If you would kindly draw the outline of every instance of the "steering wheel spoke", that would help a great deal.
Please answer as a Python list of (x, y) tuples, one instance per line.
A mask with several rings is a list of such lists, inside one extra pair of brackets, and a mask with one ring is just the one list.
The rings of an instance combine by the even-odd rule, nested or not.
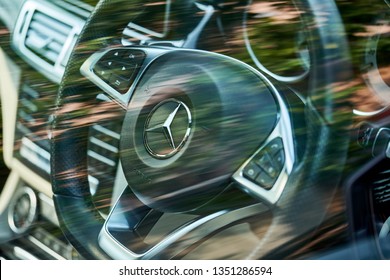
[(131, 98), (133, 92), (137, 83), (148, 64), (160, 55), (168, 51), (168, 50), (156, 48), (128, 47), (120, 47), (118, 48), (111, 48), (97, 52), (90, 56), (83, 64), (80, 69), (82, 75), (89, 79), (93, 83), (103, 90), (109, 97), (119, 103), (122, 107), (126, 108)]
[(272, 132), (261, 147), (234, 173), (233, 178), (240, 184), (240, 188), (263, 201), (269, 204), (275, 204), (280, 197), (287, 183), (289, 176), (292, 172), (296, 157), (294, 143), (291, 120), (285, 104), (279, 95), (277, 95), (279, 100), (280, 112), (280, 116), (277, 124)]
[(197, 215), (193, 214), (181, 215), (156, 211), (146, 206), (135, 197), (128, 186), (124, 190), (106, 221), (99, 235), (99, 244), (103, 250), (109, 254), (113, 259), (128, 259), (132, 260), (141, 259), (169, 259), (183, 256), (195, 248), (190, 248), (197, 244), (204, 242), (212, 235), (216, 233), (219, 229), (224, 228), (233, 223), (244, 223), (248, 219), (262, 215), (268, 211), (268, 208), (262, 203), (253, 204), (248, 206), (235, 209), (229, 209), (217, 211), (213, 213), (204, 215)]

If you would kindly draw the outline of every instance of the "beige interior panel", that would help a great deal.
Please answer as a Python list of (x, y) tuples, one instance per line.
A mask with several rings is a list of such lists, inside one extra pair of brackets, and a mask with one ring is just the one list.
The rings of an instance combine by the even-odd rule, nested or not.
[(15, 172), (11, 172), (7, 180), (2, 192), (0, 196), (0, 213), (3, 213), (7, 208), (17, 188), (20, 179), (17, 173)]
[[(0, 93), (2, 106), (3, 130), (3, 155), (6, 165), (12, 170), (11, 174), (16, 174), (25, 181), (32, 187), (50, 197), (52, 196), (51, 184), (31, 170), (19, 161), (13, 157), (15, 128), (18, 102), (18, 95), (19, 81), (21, 74), (20, 69), (9, 59), (0, 47)], [(9, 184), (14, 183), (18, 183), (14, 180), (9, 180)]]
[(12, 163), (12, 169), (19, 173), (20, 178), (29, 184), (28, 185), (32, 187), (36, 190), (43, 193), (47, 196), (51, 198), (53, 194), (52, 193), (51, 185), (50, 182), (46, 181), (46, 180), (39, 176), (33, 171), (27, 167), (22, 163), (18, 160), (14, 159)]
[(0, 47), (0, 94), (2, 107), (3, 131), (3, 153), (4, 161), (9, 168), (11, 168), (11, 163), (13, 155), (14, 138), (16, 118), (18, 101), (18, 82), (20, 75), (20, 71), (18, 67), (9, 59), (7, 57), (3, 50)]

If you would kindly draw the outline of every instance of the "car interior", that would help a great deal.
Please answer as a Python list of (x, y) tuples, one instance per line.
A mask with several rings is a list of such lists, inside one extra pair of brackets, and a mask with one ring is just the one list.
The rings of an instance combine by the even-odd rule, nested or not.
[(0, 141), (0, 260), (159, 259), (349, 259), (390, 259), (390, 26), (390, 0), (144, 0), (0, 0)]

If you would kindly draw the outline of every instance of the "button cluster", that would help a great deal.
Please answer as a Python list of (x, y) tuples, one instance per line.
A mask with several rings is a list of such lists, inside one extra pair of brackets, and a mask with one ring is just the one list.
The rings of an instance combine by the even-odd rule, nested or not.
[(243, 171), (243, 175), (248, 179), (258, 184), (267, 190), (272, 188), (276, 180), (280, 174), (283, 168), (285, 161), (285, 156), (282, 139), (280, 138), (275, 138), (262, 149), (246, 166)]
[(129, 89), (131, 85), (134, 80), (139, 69), (142, 64), (145, 57), (145, 53), (139, 50), (123, 49), (118, 49), (116, 50), (112, 50), (106, 53), (95, 65), (93, 69), (94, 73), (107, 83), (113, 88), (122, 94), (125, 94)]

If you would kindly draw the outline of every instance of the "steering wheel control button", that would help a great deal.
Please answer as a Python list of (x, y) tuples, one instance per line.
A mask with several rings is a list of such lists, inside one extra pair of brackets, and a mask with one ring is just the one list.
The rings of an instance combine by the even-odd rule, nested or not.
[(285, 155), (284, 150), (280, 150), (277, 154), (274, 155), (273, 160), (274, 163), (276, 167), (279, 172), (281, 171), (285, 163)]
[(142, 64), (146, 56), (144, 52), (139, 50), (123, 50), (122, 54), (121, 52), (121, 56), (127, 63), (131, 62), (130, 63)]
[(120, 92), (122, 93), (126, 93), (130, 86), (131, 82), (131, 81), (126, 79), (121, 76), (120, 76), (113, 74), (111, 76), (110, 75), (109, 84)]
[(100, 78), (106, 82), (108, 82), (110, 78), (111, 74), (111, 71), (107, 70), (106, 68), (99, 64), (98, 64), (94, 67), (94, 71), (96, 75), (100, 77)]
[(270, 177), (266, 172), (261, 172), (257, 178), (256, 177), (256, 182), (262, 186), (264, 188), (268, 190), (272, 188), (275, 182), (275, 178)]
[(276, 154), (281, 150), (283, 149), (283, 143), (281, 138), (279, 137), (277, 138), (276, 138), (269, 143), (266, 148), (271, 155), (272, 157)]
[(95, 65), (93, 69), (94, 73), (113, 88), (120, 93), (125, 94), (129, 89), (134, 80), (137, 73), (145, 58), (145, 52), (137, 50), (119, 49), (115, 49), (106, 53)]
[(169, 99), (159, 103), (150, 113), (146, 121), (144, 131), (144, 145), (149, 154), (158, 159), (163, 159), (171, 157), (177, 154), (183, 147), (187, 141), (190, 135), (192, 124), (192, 117), (190, 109), (181, 101), (174, 99)]
[(281, 138), (276, 138), (267, 144), (248, 164), (243, 170), (243, 176), (248, 179), (258, 184), (267, 190), (272, 188), (283, 169), (285, 162), (285, 157), (283, 145)]
[(243, 172), (244, 176), (250, 180), (255, 181), (256, 177), (262, 172), (261, 168), (252, 162), (251, 162), (244, 168)]
[(136, 70), (138, 66), (139, 65), (130, 65), (121, 63), (115, 70), (114, 68), (114, 73), (126, 79), (128, 77), (132, 77), (132, 76)]
[(277, 174), (277, 171), (272, 162), (272, 160), (268, 152), (264, 152), (256, 162), (271, 178), (276, 178)]

